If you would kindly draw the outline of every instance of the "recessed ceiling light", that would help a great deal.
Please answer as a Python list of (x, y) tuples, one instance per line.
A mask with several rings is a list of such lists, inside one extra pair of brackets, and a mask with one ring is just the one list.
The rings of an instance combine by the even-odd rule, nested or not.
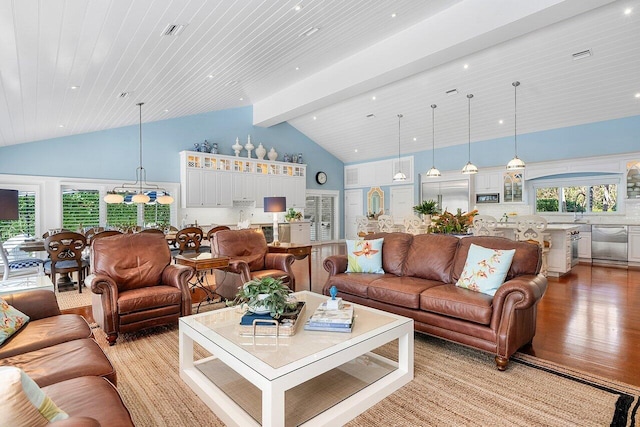
[(449, 90), (445, 92), (446, 94), (451, 96), (452, 95), (456, 95), (458, 93), (457, 89), (452, 89), (450, 90)]
[(297, 72), (300, 68), (299, 67), (295, 67), (295, 69)]
[(310, 36), (314, 34), (319, 31), (319, 28), (317, 27), (311, 27), (306, 30), (302, 32), (299, 36)]
[(624, 14), (626, 15), (630, 15), (631, 14), (633, 9), (631, 8), (627, 8), (624, 10)]
[(211, 74), (207, 76), (209, 79), (213, 79), (215, 77)]
[(640, 93), (636, 93), (635, 96), (635, 98), (640, 98)]
[(299, 4), (298, 4), (294, 6), (293, 10), (296, 11), (296, 12), (301, 10), (302, 8), (303, 7)]
[(66, 127), (62, 124), (58, 125), (59, 128), (63, 128)]
[(375, 101), (376, 100), (376, 96), (372, 96), (372, 98), (371, 99)]
[(413, 141), (417, 141), (417, 137), (415, 137), (414, 136)]
[(70, 89), (74, 90), (79, 89), (79, 86), (70, 86)]
[(469, 67), (469, 65), (468, 64), (464, 64), (463, 68), (466, 69), (470, 68)]
[(318, 118), (315, 116), (313, 116), (313, 120), (316, 120)]
[(356, 152), (357, 154), (358, 150), (357, 148), (353, 150), (355, 151), (353, 152)]
[(503, 124), (503, 120), (501, 118), (499, 121), (499, 124)]
[(572, 55), (573, 60), (578, 60), (587, 58), (591, 56), (592, 56), (592, 51), (589, 49), (587, 49), (582, 51), (574, 53)]
[(168, 109), (164, 109), (163, 112), (165, 112), (165, 113), (170, 111)]
[(392, 13), (391, 16), (393, 18), (394, 18), (398, 15), (396, 13)]
[(242, 97), (238, 99), (241, 101), (242, 101), (245, 99)]

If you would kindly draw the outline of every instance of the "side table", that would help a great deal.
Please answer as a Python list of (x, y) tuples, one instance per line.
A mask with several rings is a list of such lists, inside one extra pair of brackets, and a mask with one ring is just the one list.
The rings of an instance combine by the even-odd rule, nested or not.
[(272, 244), (268, 244), (268, 251), (271, 253), (285, 253), (292, 254), (297, 260), (308, 259), (309, 288), (310, 292), (312, 287), (311, 252), (312, 246), (308, 245), (291, 243), (280, 243), (280, 246), (275, 246)]
[[(212, 302), (215, 294), (207, 285), (205, 285), (206, 275), (200, 273), (215, 269), (219, 269), (223, 270), (228, 268), (230, 258), (225, 256), (215, 256), (207, 252), (205, 253), (190, 253), (177, 255), (174, 257), (176, 264), (189, 266), (195, 270), (195, 282), (191, 283), (193, 291), (197, 287), (203, 290), (207, 296), (205, 301)], [(196, 310), (197, 313), (203, 301), (200, 301)]]

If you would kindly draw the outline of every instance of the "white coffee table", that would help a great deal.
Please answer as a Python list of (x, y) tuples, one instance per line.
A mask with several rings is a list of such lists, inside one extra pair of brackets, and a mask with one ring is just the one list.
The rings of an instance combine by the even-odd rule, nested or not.
[(45, 275), (40, 276), (33, 276), (10, 279), (4, 281), (0, 281), (0, 295), (4, 295), (27, 291), (38, 290), (49, 290), (54, 292), (54, 287), (49, 277)]
[[(239, 335), (238, 330), (242, 312), (234, 307), (183, 317), (179, 323), (180, 376), (224, 423), (237, 426), (334, 425), (344, 424), (412, 380), (414, 359), (413, 320), (355, 304), (356, 319), (351, 333), (305, 331), (300, 323), (296, 335), (289, 337), (255, 337)], [(298, 299), (306, 301), (307, 306), (302, 320), (306, 320), (326, 297), (303, 290), (295, 294)], [(396, 361), (381, 356), (370, 351), (398, 339), (397, 353), (392, 356)], [(207, 351), (194, 350), (195, 342)]]

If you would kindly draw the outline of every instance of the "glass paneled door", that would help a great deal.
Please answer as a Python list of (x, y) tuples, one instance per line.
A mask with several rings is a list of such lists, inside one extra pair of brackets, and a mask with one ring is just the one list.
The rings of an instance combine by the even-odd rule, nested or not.
[(306, 197), (306, 201), (304, 214), (305, 220), (310, 221), (310, 234), (312, 243), (319, 243), (332, 241), (336, 239), (336, 235), (339, 225), (336, 220), (337, 216), (336, 214), (337, 206), (336, 202), (338, 194), (321, 194), (308, 193)]

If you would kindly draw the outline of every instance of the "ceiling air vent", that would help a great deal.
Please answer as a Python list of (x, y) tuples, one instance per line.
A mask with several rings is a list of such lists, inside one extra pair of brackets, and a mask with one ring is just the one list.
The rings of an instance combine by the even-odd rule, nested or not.
[(368, 115), (367, 113), (366, 118), (375, 118), (375, 114), (371, 113), (369, 114)]
[(456, 95), (458, 93), (457, 89), (454, 88), (454, 89), (449, 90), (445, 92), (446, 94), (451, 96), (452, 95)]
[(590, 57), (591, 55), (592, 57), (592, 53), (590, 49), (589, 49), (574, 53), (572, 55), (573, 60), (578, 60)]
[(163, 31), (162, 30), (161, 36), (176, 36), (180, 35), (186, 26), (186, 24), (168, 24)]
[(122, 92), (117, 95), (117, 98), (122, 99), (127, 98), (134, 92)]

